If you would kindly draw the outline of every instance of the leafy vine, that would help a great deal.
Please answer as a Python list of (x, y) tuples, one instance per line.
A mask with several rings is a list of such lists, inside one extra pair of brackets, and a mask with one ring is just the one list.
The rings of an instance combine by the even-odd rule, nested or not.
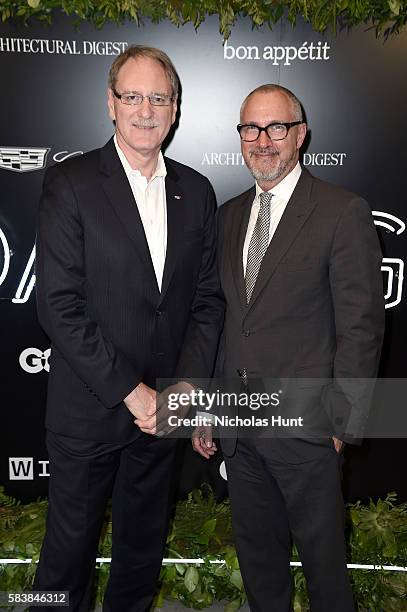
[(3, 22), (11, 20), (21, 20), (25, 23), (34, 18), (50, 24), (58, 11), (74, 17), (76, 22), (87, 21), (99, 28), (110, 22), (121, 24), (127, 21), (141, 22), (144, 17), (150, 19), (155, 23), (168, 20), (178, 27), (191, 22), (196, 29), (204, 22), (207, 16), (219, 15), (219, 30), (225, 40), (230, 36), (231, 30), (239, 16), (249, 17), (254, 27), (259, 27), (265, 24), (271, 28), (284, 17), (294, 26), (299, 18), (303, 18), (316, 32), (323, 32), (330, 28), (335, 32), (339, 29), (348, 28), (362, 24), (375, 29), (377, 34), (386, 37), (399, 33), (407, 22), (407, 0), (31, 0), (30, 0), (0, 0), (0, 16)]

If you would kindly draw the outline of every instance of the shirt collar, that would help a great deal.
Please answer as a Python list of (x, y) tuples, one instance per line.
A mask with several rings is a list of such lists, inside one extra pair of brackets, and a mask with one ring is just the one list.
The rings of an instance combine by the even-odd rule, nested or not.
[[(118, 144), (116, 134), (114, 136), (114, 142), (117, 152), (127, 176), (137, 176), (135, 177), (143, 176), (139, 170), (132, 168), (124, 153)], [(157, 177), (165, 177), (167, 173), (164, 158), (161, 151), (160, 151), (158, 156), (156, 168), (150, 180), (151, 181)]]
[[(296, 165), (290, 173), (286, 176), (275, 186), (269, 191), (274, 196), (287, 202), (288, 202), (293, 192), (300, 177), (302, 170), (301, 166), (298, 161)], [(256, 180), (256, 200), (258, 202), (260, 194), (264, 191), (260, 188)]]

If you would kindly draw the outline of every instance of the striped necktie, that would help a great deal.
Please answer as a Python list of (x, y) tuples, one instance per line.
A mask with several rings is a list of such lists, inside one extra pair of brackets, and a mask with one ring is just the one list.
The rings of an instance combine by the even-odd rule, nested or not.
[(247, 260), (245, 281), (246, 289), (247, 304), (249, 304), (254, 288), (263, 257), (268, 247), (269, 239), (271, 209), (270, 204), (273, 194), (264, 191), (260, 195), (260, 205), (258, 215), (251, 239), (249, 244)]

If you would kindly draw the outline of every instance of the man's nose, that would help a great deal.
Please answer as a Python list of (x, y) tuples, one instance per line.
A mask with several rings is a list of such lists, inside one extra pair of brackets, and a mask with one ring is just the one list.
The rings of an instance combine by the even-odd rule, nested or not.
[(144, 97), (140, 105), (137, 106), (138, 114), (144, 118), (150, 118), (152, 115), (152, 107), (148, 98), (149, 97)]
[(263, 147), (271, 146), (272, 144), (272, 142), (268, 135), (266, 131), (261, 131), (257, 141), (258, 145), (258, 146)]

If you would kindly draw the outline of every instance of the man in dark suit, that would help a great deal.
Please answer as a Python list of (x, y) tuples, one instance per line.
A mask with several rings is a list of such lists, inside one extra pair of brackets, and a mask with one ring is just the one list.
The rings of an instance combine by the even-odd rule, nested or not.
[[(227, 304), (225, 325), (219, 358), (219, 373), (229, 378), (241, 375), (250, 390), (251, 380), (288, 379), (297, 384), (297, 398), (307, 406), (304, 416), (311, 410), (317, 419), (315, 429), (306, 436), (263, 436), (229, 437), (222, 440), (231, 502), (234, 533), (243, 579), (251, 610), (255, 612), (292, 611), (292, 585), (289, 562), (292, 536), (301, 558), (313, 612), (352, 612), (354, 607), (346, 566), (339, 456), (344, 440), (351, 440), (360, 432), (360, 390), (364, 380), (376, 377), (383, 335), (384, 305), (380, 268), (381, 254), (369, 207), (360, 197), (315, 178), (299, 164), (299, 151), (307, 132), (300, 103), (291, 91), (277, 85), (264, 85), (252, 92), (243, 102), (239, 127), (243, 157), (256, 182), (256, 186), (226, 203), (219, 211), (218, 254), (221, 283)], [(207, 458), (217, 449), (212, 443), (210, 429), (200, 428), (193, 437), (194, 448)], [(330, 415), (334, 436), (320, 434)]]
[(97, 547), (108, 497), (112, 495), (113, 512), (112, 559), (104, 603), (105, 612), (145, 612), (151, 605), (164, 550), (171, 497), (171, 474), (176, 441), (152, 436), (151, 420), (155, 412), (156, 378), (210, 377), (224, 313), (215, 267), (214, 193), (207, 179), (192, 169), (162, 156), (160, 148), (176, 117), (179, 79), (169, 57), (158, 49), (134, 45), (114, 60), (109, 77), (108, 103), (110, 117), (115, 123), (115, 135), (104, 147), (54, 166), (46, 172), (40, 208), (37, 247), (37, 300), (39, 320), (52, 341), (46, 422), (50, 469), (49, 506), (46, 534), (34, 585), (35, 590), (62, 590), (70, 592), (70, 610), (85, 612), (89, 611)]

